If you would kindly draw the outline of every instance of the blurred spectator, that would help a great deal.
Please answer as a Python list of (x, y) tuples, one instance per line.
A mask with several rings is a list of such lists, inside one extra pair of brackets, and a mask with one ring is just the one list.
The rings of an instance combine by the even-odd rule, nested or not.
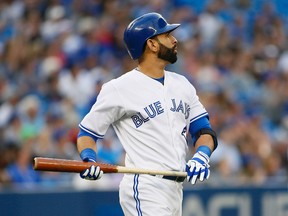
[(87, 71), (83, 69), (79, 63), (73, 62), (67, 71), (62, 71), (62, 72), (59, 76), (59, 91), (65, 98), (69, 99), (78, 112), (82, 114), (83, 116), (83, 108), (84, 110), (86, 104), (87, 104), (94, 93), (93, 90), (94, 90), (93, 85), (94, 85), (93, 78), (90, 73), (87, 73)]
[(22, 123), (20, 118), (18, 114), (14, 113), (10, 118), (9, 122), (6, 124), (8, 125), (4, 131), (3, 135), (3, 139), (4, 143), (13, 143), (19, 147), (21, 147), (22, 141), (21, 133), (22, 127)]
[(207, 10), (204, 11), (199, 15), (199, 19), (198, 24), (200, 36), (202, 39), (202, 45), (203, 49), (208, 49), (213, 48), (213, 46), (217, 44), (216, 41), (220, 40), (219, 35), (221, 28), (223, 28), (223, 24), (224, 24), (220, 17), (217, 16), (218, 5), (217, 4), (221, 1), (215, 1), (215, 3), (213, 4), (208, 5)]
[(28, 187), (32, 188), (34, 183), (40, 182), (40, 174), (33, 170), (31, 160), (32, 160), (31, 149), (30, 143), (28, 142), (24, 147), (19, 149), (16, 155), (15, 159), (16, 160), (7, 167), (7, 172), (10, 180), (12, 184), (14, 184), (19, 187), (30, 188)]
[(44, 126), (44, 117), (41, 112), (40, 102), (38, 98), (33, 95), (29, 95), (25, 97), (19, 102), (19, 112), (21, 121), (21, 125), (22, 125), (20, 133), (23, 140), (28, 140), (32, 139), (37, 138)]
[(45, 16), (45, 20), (42, 25), (41, 30), (41, 34), (44, 41), (49, 42), (53, 40), (64, 32), (71, 31), (72, 25), (71, 20), (70, 20), (65, 17), (66, 13), (65, 9), (66, 8), (61, 5), (53, 5), (47, 9), (46, 12)]
[[(1, 96), (3, 96), (3, 100), (0, 104), (0, 114), (1, 112), (0, 119), (0, 128), (5, 127), (17, 112), (17, 107), (20, 100), (20, 95), (16, 91), (11, 89), (7, 89), (8, 92), (6, 92), (6, 88), (10, 88), (9, 87), (5, 86), (9, 84), (5, 83), (3, 87), (3, 91), (1, 92)], [(5, 81), (2, 82), (6, 82), (6, 80)]]

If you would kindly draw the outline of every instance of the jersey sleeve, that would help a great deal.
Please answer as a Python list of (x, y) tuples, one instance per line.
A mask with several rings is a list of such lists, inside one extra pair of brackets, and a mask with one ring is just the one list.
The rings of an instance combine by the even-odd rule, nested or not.
[(208, 114), (205, 108), (202, 103), (201, 103), (197, 94), (196, 95), (196, 90), (192, 84), (189, 85), (190, 87), (191, 103), (190, 108), (190, 124), (199, 119), (203, 117), (208, 116)]
[(117, 90), (113, 83), (109, 81), (109, 83), (104, 84), (99, 94), (95, 103), (92, 107), (88, 114), (84, 117), (82, 121), (80, 122), (79, 127), (83, 130), (98, 138), (103, 138), (107, 130), (111, 124), (121, 118), (125, 114), (123, 107), (121, 99)]

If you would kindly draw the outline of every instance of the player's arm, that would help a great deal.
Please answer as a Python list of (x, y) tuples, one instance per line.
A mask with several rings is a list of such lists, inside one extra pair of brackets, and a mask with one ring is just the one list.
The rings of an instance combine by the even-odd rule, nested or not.
[[(96, 162), (96, 155), (97, 149), (95, 140), (89, 136), (81, 136), (77, 138), (77, 148), (81, 158), (84, 161), (91, 161), (95, 160)], [(85, 150), (86, 152), (88, 148), (90, 152), (85, 154)]]
[[(84, 161), (97, 161), (97, 139), (103, 139), (106, 132), (111, 124), (121, 118), (125, 113), (125, 109), (121, 107), (123, 107), (122, 97), (118, 95), (118, 91), (114, 85), (115, 80), (110, 82), (103, 85), (95, 103), (91, 108), (89, 112), (82, 120), (79, 125), (80, 130), (78, 135), (77, 142), (77, 148), (81, 158)], [(103, 172), (100, 169), (100, 167), (91, 166), (90, 169), (85, 170), (80, 176), (85, 179), (94, 180), (101, 178)]]
[[(85, 162), (96, 162), (97, 160), (97, 140), (98, 138), (80, 128), (80, 130), (78, 134), (77, 143), (77, 148), (80, 155), (80, 158)], [(103, 174), (103, 171), (99, 168), (101, 167), (97, 166), (92, 165), (91, 167), (83, 171), (80, 175), (81, 178), (89, 180), (97, 180), (101, 178)]]
[(186, 165), (187, 179), (188, 182), (191, 182), (191, 184), (195, 184), (198, 178), (201, 182), (209, 178), (210, 172), (209, 167), (209, 159), (212, 153), (217, 147), (218, 144), (216, 134), (212, 129), (209, 120), (208, 116), (205, 116), (191, 123), (190, 126), (189, 131), (192, 137), (193, 143), (195, 147), (196, 151), (193, 157), (188, 161)]

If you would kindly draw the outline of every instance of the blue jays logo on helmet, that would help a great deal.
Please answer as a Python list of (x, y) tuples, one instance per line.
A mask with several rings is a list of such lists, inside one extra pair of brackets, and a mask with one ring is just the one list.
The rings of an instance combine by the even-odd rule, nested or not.
[(172, 31), (181, 25), (179, 24), (169, 24), (160, 14), (156, 13), (147, 13), (137, 18), (130, 23), (125, 30), (124, 35), (124, 42), (127, 50), (129, 54), (133, 60), (137, 59), (141, 56), (143, 52), (144, 46), (147, 40), (152, 37), (166, 32)]

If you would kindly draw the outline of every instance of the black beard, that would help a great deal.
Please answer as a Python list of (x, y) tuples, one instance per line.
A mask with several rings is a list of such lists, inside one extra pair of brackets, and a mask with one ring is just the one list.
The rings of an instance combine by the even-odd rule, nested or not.
[(160, 45), (160, 49), (158, 53), (158, 58), (162, 59), (171, 63), (172, 64), (176, 62), (177, 60), (177, 54), (178, 53), (174, 52), (176, 47), (176, 44), (174, 47), (170, 48), (167, 47), (162, 44), (163, 43), (158, 42)]

